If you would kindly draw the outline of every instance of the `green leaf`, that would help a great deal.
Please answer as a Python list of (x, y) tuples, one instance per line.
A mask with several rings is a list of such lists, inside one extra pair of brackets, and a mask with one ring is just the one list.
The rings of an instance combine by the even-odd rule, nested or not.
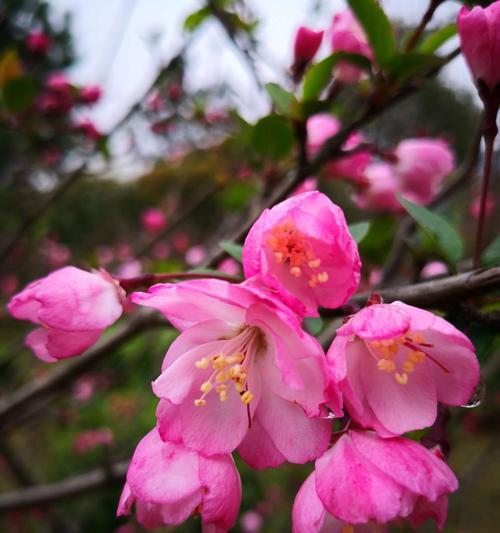
[(219, 246), (227, 253), (236, 260), (241, 263), (242, 261), (242, 255), (243, 247), (236, 243), (228, 241), (219, 241)]
[(183, 27), (185, 31), (192, 32), (195, 30), (211, 15), (211, 11), (208, 7), (204, 7), (197, 11), (188, 15), (184, 21)]
[(436, 55), (410, 52), (396, 55), (386, 64), (386, 72), (392, 79), (398, 82), (402, 82), (413, 76), (423, 70), (431, 67), (440, 65), (444, 60)]
[(314, 336), (315, 335), (319, 334), (323, 328), (324, 324), (324, 323), (321, 317), (309, 317), (311, 318), (306, 318), (305, 321), (306, 328), (310, 334)]
[(455, 264), (461, 259), (463, 252), (463, 244), (460, 236), (456, 230), (442, 217), (430, 211), (424, 207), (415, 204), (398, 195), (399, 202), (429, 236), (433, 238), (445, 257), (451, 264)]
[(491, 266), (500, 264), (500, 235), (490, 243), (484, 251), (481, 257), (481, 266)]
[(370, 226), (370, 222), (357, 222), (359, 223), (349, 224), (349, 231), (351, 235), (356, 242), (356, 243), (360, 243), (368, 233)]
[(3, 99), (5, 106), (9, 112), (13, 112), (14, 113), (23, 111), (31, 105), (36, 94), (36, 82), (30, 77), (25, 76), (9, 80), (5, 85), (3, 89)]
[(434, 53), (443, 44), (457, 33), (457, 27), (455, 23), (452, 23), (448, 25), (443, 27), (426, 37), (418, 47), (418, 51), (425, 53)]
[(393, 31), (390, 22), (382, 9), (375, 0), (348, 0), (348, 4), (365, 31), (378, 63), (380, 66), (384, 66), (395, 53), (395, 43)]
[(304, 101), (312, 101), (317, 99), (332, 79), (332, 72), (335, 65), (341, 60), (351, 63), (371, 73), (371, 63), (369, 59), (364, 56), (357, 54), (351, 54), (343, 52), (335, 52), (310, 68), (305, 75), (302, 91), (302, 97)]
[(252, 144), (255, 150), (264, 157), (268, 157), (272, 159), (280, 159), (289, 154), (294, 142), (294, 137), (292, 129), (290, 125), (286, 119), (277, 115), (269, 115), (259, 120), (253, 129), (252, 136)]
[(298, 107), (298, 103), (295, 97), (292, 93), (285, 90), (279, 85), (275, 83), (268, 83), (265, 87), (273, 102), (278, 112), (286, 116), (291, 116), (297, 114)]

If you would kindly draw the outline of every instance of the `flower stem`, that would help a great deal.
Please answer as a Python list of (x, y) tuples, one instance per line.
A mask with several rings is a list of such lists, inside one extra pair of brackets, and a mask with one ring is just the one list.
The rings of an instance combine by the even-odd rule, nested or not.
[(154, 284), (159, 283), (180, 280), (207, 279), (217, 279), (232, 282), (241, 282), (242, 280), (238, 277), (227, 274), (214, 272), (213, 273), (189, 272), (173, 272), (171, 273), (161, 273), (157, 274), (147, 273), (140, 276), (126, 279), (117, 279), (121, 287), (127, 292), (133, 291), (138, 288), (148, 287)]
[(424, 14), (419, 24), (419, 25), (409, 39), (405, 48), (406, 52), (412, 51), (423, 33), (427, 25), (432, 18), (434, 13), (437, 8), (444, 0), (430, 0), (430, 2), (427, 10)]
[(480, 259), (482, 248), (482, 243), (484, 227), (485, 217), (486, 203), (489, 185), (489, 181), (491, 173), (494, 144), (496, 133), (491, 132), (484, 135), (485, 145), (485, 153), (483, 177), (480, 206), (475, 243), (474, 260), (474, 268), (478, 268), (480, 263)]

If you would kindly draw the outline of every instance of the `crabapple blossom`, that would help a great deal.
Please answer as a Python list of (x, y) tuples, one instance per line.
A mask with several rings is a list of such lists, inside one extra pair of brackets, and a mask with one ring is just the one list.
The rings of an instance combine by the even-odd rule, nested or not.
[(186, 263), (190, 266), (196, 266), (200, 264), (205, 260), (207, 253), (206, 248), (201, 245), (196, 245), (189, 248), (186, 253), (185, 258)]
[(402, 207), (397, 199), (397, 193), (400, 192), (400, 186), (396, 174), (392, 165), (386, 162), (376, 162), (367, 166), (364, 172), (364, 182), (353, 195), (353, 199), (356, 205), (362, 209), (369, 209), (377, 211), (402, 212)]
[(359, 284), (361, 264), (356, 244), (349, 232), (342, 210), (323, 194), (317, 191), (311, 191), (294, 196), (264, 211), (250, 230), (246, 238), (243, 249), (243, 264), (245, 277), (259, 276), (267, 285), (278, 293), (295, 312), (304, 315), (317, 316), (317, 306), (333, 308), (342, 306), (356, 290)]
[(158, 233), (167, 227), (167, 220), (165, 214), (161, 209), (152, 207), (147, 209), (142, 212), (141, 216), (141, 220), (144, 230), (152, 234)]
[(241, 501), (241, 481), (231, 455), (215, 455), (211, 457), (205, 457), (182, 445), (162, 441), (157, 430), (153, 429), (138, 444), (127, 472), (126, 482), (120, 500), (117, 512), (118, 516), (129, 515), (135, 503), (137, 518), (140, 524), (148, 529), (153, 529), (167, 525), (178, 525), (188, 519), (190, 515), (200, 514), (204, 532), (223, 533), (234, 527)]
[(471, 9), (463, 5), (458, 15), (457, 23), (461, 44), (461, 49), (475, 81), (481, 80), (491, 92), (500, 82), (500, 40), (498, 36), (498, 29), (500, 25), (500, 1), (496, 1), (484, 8), (476, 5)]
[[(351, 11), (347, 9), (334, 15), (333, 21), (330, 30), (331, 48), (333, 52), (343, 52), (361, 55), (373, 61), (373, 53), (365, 33), (358, 21)], [(345, 83), (353, 83), (358, 81), (363, 75), (363, 71), (358, 67), (344, 61), (339, 61), (335, 68), (335, 74), (336, 78)]]
[(52, 43), (51, 39), (45, 32), (41, 31), (33, 31), (27, 36), (26, 41), (26, 46), (31, 53), (37, 55), (46, 55), (50, 48)]
[(69, 266), (55, 271), (44, 278), (33, 281), (22, 291), (14, 296), (8, 304), (8, 310), (13, 317), (20, 320), (28, 320), (40, 326), (27, 335), (26, 343), (40, 359), (50, 362), (79, 355), (97, 341), (105, 329), (114, 323), (121, 316), (124, 292), (115, 280), (105, 271), (88, 272)]
[[(458, 489), (457, 479), (444, 461), (435, 454), (412, 440), (400, 437), (382, 438), (372, 431), (351, 430), (341, 436), (338, 440), (315, 464), (315, 470), (307, 479), (297, 494), (293, 509), (293, 533), (302, 533), (337, 530), (339, 520), (344, 527), (352, 525), (347, 531), (384, 531), (382, 525), (399, 518), (406, 518), (418, 525), (430, 517), (436, 519), (439, 529), (443, 526), (446, 516), (446, 495)], [(358, 526), (364, 525), (366, 530)]]
[(295, 77), (298, 78), (302, 75), (308, 63), (313, 59), (321, 44), (323, 37), (323, 31), (315, 31), (301, 25), (296, 32), (294, 44), (294, 62), (292, 67), (292, 71)]
[(100, 98), (102, 93), (101, 88), (97, 85), (92, 86), (87, 86), (80, 89), (78, 97), (80, 102), (87, 104), (92, 104), (98, 102)]
[(426, 205), (434, 199), (444, 178), (451, 173), (454, 167), (454, 157), (450, 147), (445, 141), (439, 139), (423, 138), (405, 139), (399, 143), (395, 150), (396, 161), (394, 169), (400, 180), (401, 193), (412, 202), (422, 205)]
[(448, 268), (446, 264), (440, 261), (431, 261), (424, 266), (420, 274), (421, 278), (425, 279), (443, 275), (448, 273)]
[(470, 399), (479, 381), (479, 366), (472, 343), (466, 336), (445, 320), (427, 311), (398, 302), (390, 304), (375, 304), (366, 307), (353, 316), (340, 328), (327, 354), (332, 380), (339, 385), (351, 417), (364, 427), (372, 427), (383, 436), (398, 434), (430, 426), (436, 418), (438, 402), (449, 405), (462, 405)]
[[(326, 163), (324, 169), (326, 173), (329, 177), (350, 179), (356, 183), (363, 181), (364, 172), (372, 157), (368, 150), (362, 150), (350, 156), (342, 157)], [(328, 113), (319, 113), (309, 118), (307, 122), (307, 146), (309, 155), (313, 156), (319, 151), (327, 139), (337, 134), (341, 129), (340, 121)], [(352, 150), (364, 142), (364, 138), (360, 133), (354, 132), (348, 138), (342, 148), (347, 151)]]
[(317, 340), (303, 331), (298, 318), (265, 287), (247, 283), (237, 285), (214, 279), (154, 285), (147, 293), (132, 293), (131, 298), (134, 303), (159, 309), (182, 334), (171, 345), (164, 359), (161, 375), (153, 382), (153, 392), (162, 399), (157, 412), (159, 432), (165, 440), (180, 442), (206, 455), (232, 452), (236, 448), (247, 463), (257, 468), (279, 465), (286, 460), (296, 463), (306, 462), (320, 456), (328, 446), (331, 430), (331, 421), (317, 417), (323, 413), (327, 389), (325, 357)]
[(82, 431), (76, 435), (73, 445), (74, 449), (77, 454), (83, 454), (95, 448), (102, 446), (112, 446), (114, 439), (113, 431), (107, 427), (97, 429), (84, 431)]

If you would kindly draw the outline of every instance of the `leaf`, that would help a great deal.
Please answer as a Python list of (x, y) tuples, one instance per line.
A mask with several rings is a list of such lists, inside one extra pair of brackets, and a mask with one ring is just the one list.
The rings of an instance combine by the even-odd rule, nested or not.
[(183, 27), (185, 31), (192, 32), (195, 30), (211, 15), (211, 11), (208, 7), (204, 7), (197, 11), (188, 15), (184, 21)]
[(356, 243), (360, 243), (365, 237), (367, 235), (370, 228), (370, 222), (360, 222), (349, 225), (349, 231)]
[(314, 336), (320, 333), (323, 328), (324, 324), (324, 323), (321, 317), (310, 317), (305, 319), (305, 324), (307, 329), (310, 334)]
[(500, 235), (490, 243), (484, 251), (481, 257), (481, 266), (491, 266), (495, 265), (500, 264)]
[(398, 195), (398, 199), (401, 204), (415, 221), (421, 226), (424, 231), (436, 241), (436, 243), (446, 258), (451, 264), (455, 264), (461, 259), (463, 252), (463, 244), (460, 236), (456, 230), (442, 217), (430, 211), (424, 207), (415, 204)]
[(410, 52), (410, 53), (399, 54), (391, 58), (391, 59), (386, 66), (386, 72), (392, 79), (398, 82), (402, 82), (413, 76), (422, 70), (433, 66), (437, 66), (443, 63), (443, 59), (431, 54), (427, 54)]
[(18, 78), (9, 80), (5, 85), (3, 89), (3, 99), (6, 109), (13, 113), (24, 111), (26, 109), (31, 105), (36, 94), (36, 82), (30, 77), (24, 76)]
[(219, 246), (227, 253), (236, 260), (241, 263), (242, 261), (242, 255), (243, 247), (236, 243), (228, 241), (220, 241)]
[(364, 56), (357, 54), (351, 54), (343, 52), (335, 52), (310, 68), (305, 75), (302, 90), (302, 97), (304, 101), (312, 101), (317, 99), (332, 79), (332, 72), (335, 65), (341, 60), (351, 63), (371, 73), (371, 63), (369, 59)]
[(255, 150), (263, 156), (273, 159), (280, 159), (286, 156), (290, 151), (294, 142), (294, 137), (292, 129), (287, 120), (280, 116), (276, 115), (269, 115), (259, 120), (252, 130), (252, 144)]
[(452, 23), (443, 27), (427, 36), (418, 47), (418, 51), (424, 53), (434, 53), (442, 45), (449, 39), (454, 36), (457, 32), (457, 27), (455, 23)]
[(292, 114), (296, 114), (298, 103), (294, 95), (283, 88), (279, 85), (275, 83), (268, 83), (265, 87), (273, 102), (278, 112), (286, 116), (292, 116)]
[(378, 63), (380, 66), (384, 66), (395, 53), (395, 42), (392, 27), (387, 17), (382, 9), (375, 0), (348, 0), (348, 4), (365, 31)]

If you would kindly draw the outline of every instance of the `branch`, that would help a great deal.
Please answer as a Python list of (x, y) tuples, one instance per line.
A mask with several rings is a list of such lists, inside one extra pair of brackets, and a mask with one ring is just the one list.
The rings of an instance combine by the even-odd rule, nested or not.
[(69, 386), (79, 377), (93, 366), (111, 354), (119, 347), (138, 333), (157, 326), (166, 324), (152, 313), (146, 312), (138, 312), (132, 319), (119, 326), (112, 332), (84, 354), (66, 363), (60, 362), (52, 372), (43, 378), (31, 381), (15, 392), (10, 397), (0, 400), (0, 427), (3, 431), (7, 427), (11, 427), (20, 423), (21, 414), (31, 415), (39, 411), (51, 397), (56, 395)]
[[(382, 289), (378, 292), (386, 303), (400, 300), (410, 305), (421, 307), (433, 307), (445, 309), (466, 298), (477, 296), (492, 290), (500, 289), (500, 266), (478, 270), (406, 286)], [(372, 293), (366, 292), (353, 297), (346, 306), (364, 306)], [(342, 308), (331, 310), (322, 310), (321, 315), (327, 317), (343, 316), (344, 312)]]
[(98, 489), (112, 485), (122, 483), (125, 479), (126, 473), (128, 466), (128, 461), (123, 461), (112, 464), (107, 468), (95, 469), (83, 474), (77, 475), (56, 483), (36, 486), (27, 488), (22, 490), (5, 493), (0, 495), (0, 513), (4, 513), (16, 510), (42, 506), (81, 495), (87, 493), (91, 493)]

